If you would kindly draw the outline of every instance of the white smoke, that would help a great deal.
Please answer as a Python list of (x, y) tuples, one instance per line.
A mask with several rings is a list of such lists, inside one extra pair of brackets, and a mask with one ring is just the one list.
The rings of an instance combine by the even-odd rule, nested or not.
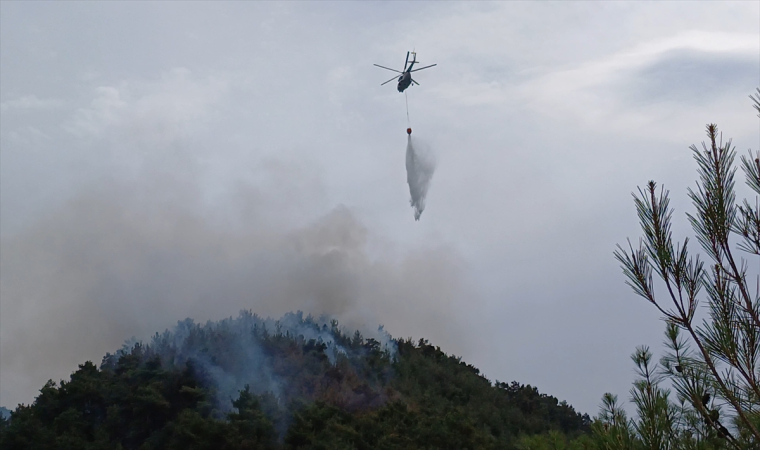
[(417, 139), (413, 140), (411, 135), (409, 135), (406, 153), (406, 160), (407, 178), (410, 190), (410, 203), (414, 210), (415, 221), (419, 219), (425, 207), (425, 200), (435, 168), (435, 159), (429, 147), (421, 143)]

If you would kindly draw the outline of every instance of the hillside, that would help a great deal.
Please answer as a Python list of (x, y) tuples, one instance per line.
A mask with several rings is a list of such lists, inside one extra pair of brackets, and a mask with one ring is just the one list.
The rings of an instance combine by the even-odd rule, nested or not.
[(394, 340), (380, 328), (372, 337), (344, 331), (337, 322), (290, 313), (276, 321), (243, 311), (238, 318), (200, 324), (182, 320), (174, 330), (155, 335), (148, 344), (134, 343), (104, 357), (100, 367), (86, 361), (66, 382), (46, 384), (32, 405), (17, 407), (9, 421), (0, 418), (0, 446), (4, 449), (206, 449), (502, 449), (519, 448), (519, 442), (527, 436), (550, 433), (571, 439), (589, 433), (590, 417), (528, 385), (490, 382), (474, 367), (424, 341)]

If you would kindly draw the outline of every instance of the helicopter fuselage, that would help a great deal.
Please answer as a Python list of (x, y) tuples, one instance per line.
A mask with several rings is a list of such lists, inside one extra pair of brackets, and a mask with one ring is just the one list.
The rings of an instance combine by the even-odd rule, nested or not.
[(412, 80), (411, 75), (409, 72), (404, 72), (403, 74), (399, 76), (398, 81), (398, 92), (402, 92), (411, 85)]
[(411, 71), (413, 67), (416, 62), (416, 53), (415, 58), (404, 72), (399, 76), (398, 83), (398, 92), (402, 92), (411, 85), (412, 81), (411, 75)]

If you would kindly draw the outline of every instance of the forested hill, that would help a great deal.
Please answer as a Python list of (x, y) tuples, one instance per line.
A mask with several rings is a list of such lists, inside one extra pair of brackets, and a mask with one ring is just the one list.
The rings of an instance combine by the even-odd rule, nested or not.
[(68, 381), (46, 383), (32, 405), (17, 407), (10, 420), (0, 419), (0, 446), (4, 449), (440, 449), (518, 449), (533, 435), (547, 435), (565, 441), (583, 442), (589, 430), (589, 417), (528, 385), (489, 382), (478, 370), (425, 341), (393, 340), (380, 328), (372, 337), (343, 331), (337, 323), (290, 313), (276, 322), (244, 311), (238, 318), (200, 325), (186, 319), (172, 331), (154, 335), (150, 343), (125, 345), (122, 350), (105, 356), (99, 368), (91, 362), (83, 363)]

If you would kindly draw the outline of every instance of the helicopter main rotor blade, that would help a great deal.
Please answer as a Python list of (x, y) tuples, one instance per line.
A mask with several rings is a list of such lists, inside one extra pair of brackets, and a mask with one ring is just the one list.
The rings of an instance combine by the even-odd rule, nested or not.
[(436, 66), (438, 64), (433, 64), (431, 65), (415, 69), (410, 71), (410, 72), (414, 72), (428, 68)]
[(375, 66), (386, 69), (386, 70), (390, 70), (399, 73), (403, 73), (403, 72), (383, 66), (376, 64), (372, 64)]
[(406, 71), (408, 60), (410, 52), (407, 52), (404, 68), (404, 71)]
[(398, 76), (394, 76), (394, 77), (387, 81), (381, 84), (381, 86), (386, 84), (390, 82), (398, 79)]

